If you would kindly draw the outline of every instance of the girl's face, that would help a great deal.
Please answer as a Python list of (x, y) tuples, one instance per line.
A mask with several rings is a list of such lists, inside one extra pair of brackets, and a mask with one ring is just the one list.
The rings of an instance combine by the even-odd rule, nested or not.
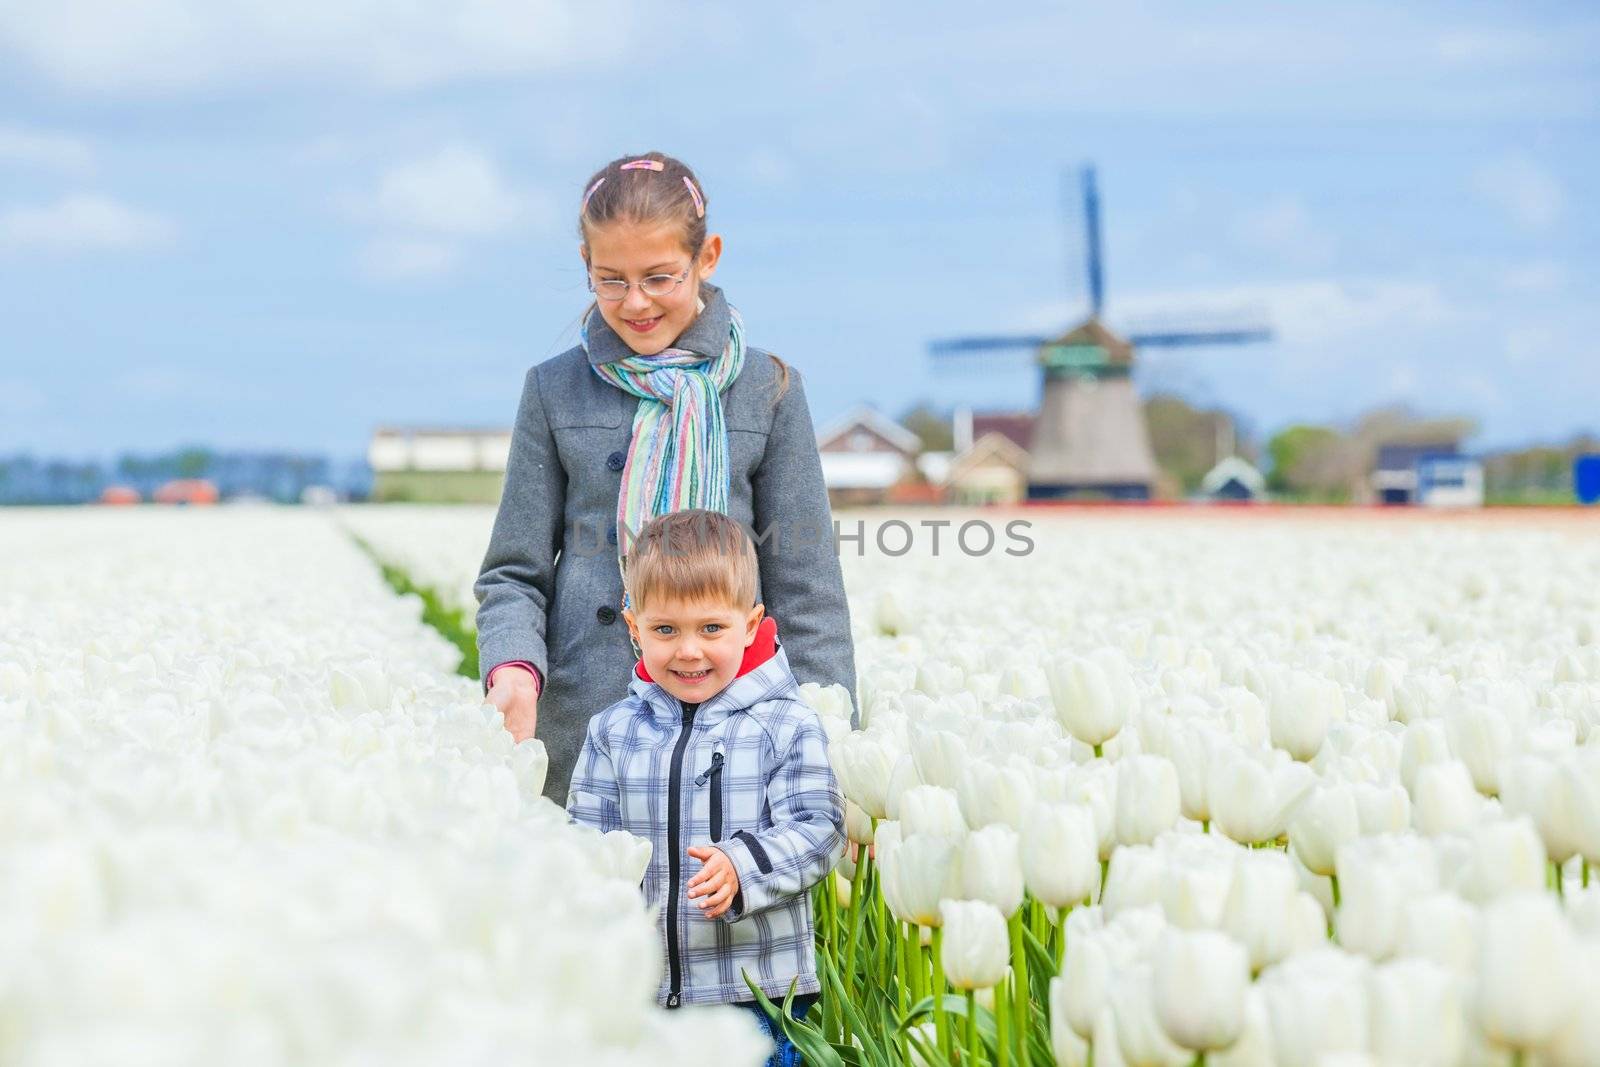
[(760, 603), (748, 609), (714, 600), (687, 601), (675, 597), (659, 596), (641, 606), (638, 612), (626, 608), (623, 614), (645, 666), (652, 678), (672, 695), (685, 702), (701, 702), (721, 692), (735, 678), (746, 648), (753, 642), (765, 608)]
[(681, 233), (673, 225), (620, 220), (590, 229), (588, 245), (579, 245), (593, 280), (620, 279), (636, 283), (651, 275), (687, 275), (675, 291), (664, 297), (650, 297), (636, 284), (631, 285), (622, 300), (595, 300), (604, 319), (635, 353), (652, 356), (671, 346), (696, 317), (700, 283), (712, 276), (721, 254), (721, 236), (709, 234), (698, 257), (692, 258), (684, 247)]

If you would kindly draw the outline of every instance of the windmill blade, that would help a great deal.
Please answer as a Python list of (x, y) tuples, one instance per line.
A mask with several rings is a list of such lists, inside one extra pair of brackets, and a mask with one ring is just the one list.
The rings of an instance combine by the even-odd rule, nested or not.
[(1244, 327), (1231, 329), (1187, 330), (1175, 330), (1129, 334), (1128, 339), (1135, 347), (1193, 347), (1235, 345), (1270, 341), (1274, 335), (1268, 327)]
[(975, 337), (935, 341), (929, 344), (930, 355), (945, 356), (984, 353), (1004, 350), (1025, 349), (1035, 350), (1048, 343), (1049, 338), (1042, 336), (1012, 336)]
[(1092, 317), (1099, 318), (1102, 312), (1104, 291), (1100, 223), (1100, 209), (1095, 170), (1092, 164), (1086, 164), (1082, 169), (1082, 187), (1090, 310)]

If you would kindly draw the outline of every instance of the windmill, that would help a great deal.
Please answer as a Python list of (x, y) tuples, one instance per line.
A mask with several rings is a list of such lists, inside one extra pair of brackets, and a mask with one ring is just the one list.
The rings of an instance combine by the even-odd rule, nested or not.
[(1269, 340), (1272, 332), (1257, 325), (1191, 330), (1168, 329), (1118, 336), (1101, 321), (1104, 287), (1101, 253), (1099, 199), (1093, 165), (1086, 165), (1080, 172), (1090, 317), (1059, 336), (985, 336), (934, 341), (929, 348), (935, 359), (1031, 349), (1042, 374), (1041, 405), (1033, 424), (1027, 475), (1027, 499), (1053, 499), (1087, 495), (1126, 499), (1148, 499), (1156, 470), (1142, 408), (1131, 375), (1138, 347), (1190, 347), (1238, 344)]

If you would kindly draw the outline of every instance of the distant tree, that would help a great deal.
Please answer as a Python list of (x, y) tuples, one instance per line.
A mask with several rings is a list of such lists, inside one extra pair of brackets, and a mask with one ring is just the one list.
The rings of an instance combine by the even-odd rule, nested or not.
[(919, 401), (903, 413), (899, 419), (901, 425), (918, 436), (921, 442), (921, 450), (934, 452), (949, 451), (955, 448), (951, 413), (934, 408), (928, 401)]
[(1342, 499), (1348, 495), (1350, 487), (1349, 444), (1343, 434), (1331, 427), (1315, 425), (1294, 425), (1278, 432), (1266, 443), (1270, 465), (1267, 478), (1269, 489), (1274, 493), (1330, 499)]
[(209, 449), (197, 446), (190, 446), (179, 449), (173, 458), (175, 468), (180, 478), (199, 478), (204, 476), (212, 466), (215, 456)]
[(1144, 413), (1157, 465), (1176, 483), (1181, 494), (1193, 493), (1209, 470), (1229, 454), (1239, 454), (1251, 460), (1255, 451), (1247, 433), (1242, 431), (1235, 417), (1223, 410), (1197, 408), (1175, 393), (1156, 393), (1144, 402)]

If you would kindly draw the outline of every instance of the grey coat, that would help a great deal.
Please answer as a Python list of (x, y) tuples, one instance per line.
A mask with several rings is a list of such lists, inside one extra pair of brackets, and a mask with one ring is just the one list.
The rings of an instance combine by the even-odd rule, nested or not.
[[(481, 678), (503, 662), (528, 661), (544, 677), (536, 731), (550, 758), (544, 794), (564, 807), (570, 780), (591, 717), (627, 695), (634, 656), (620, 611), (623, 591), (615, 550), (615, 518), (623, 465), (638, 399), (601, 380), (588, 365), (611, 362), (633, 353), (621, 338), (595, 314), (588, 352), (580, 345), (533, 367), (526, 374), (499, 508), (475, 589)], [(855, 697), (855, 671), (848, 613), (816, 440), (800, 376), (791, 366), (787, 391), (773, 404), (779, 373), (768, 353), (749, 345), (741, 372), (722, 396), (729, 441), (729, 515), (756, 534), (760, 599), (780, 624), (791, 670), (799, 682), (840, 683)], [(701, 285), (706, 306), (675, 344), (713, 357), (726, 345), (730, 320), (726, 299), (718, 286)]]

